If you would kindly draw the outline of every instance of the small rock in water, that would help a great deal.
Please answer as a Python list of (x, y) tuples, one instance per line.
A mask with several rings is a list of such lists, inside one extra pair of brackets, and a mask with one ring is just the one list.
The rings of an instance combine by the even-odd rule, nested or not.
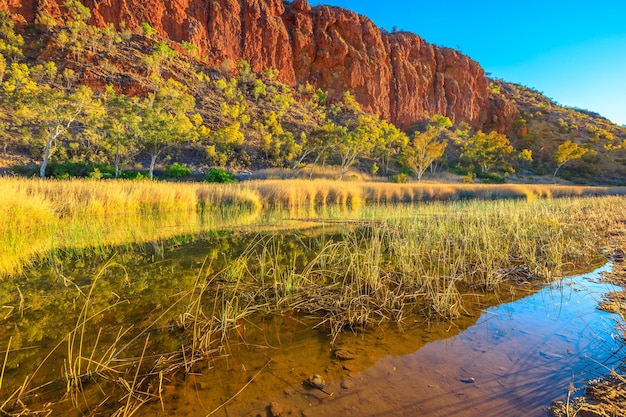
[(325, 385), (325, 381), (320, 375), (316, 374), (314, 374), (308, 378), (306, 382), (310, 385), (321, 390), (323, 390), (323, 389)]
[(339, 349), (334, 352), (335, 357), (340, 360), (351, 360), (355, 358), (355, 354), (350, 351), (346, 349)]
[(475, 379), (472, 377), (467, 378), (461, 379), (461, 382), (468, 384), (472, 384), (475, 383)]
[(342, 381), (340, 385), (342, 389), (348, 390), (352, 388), (353, 387), (353, 383), (352, 380), (348, 379), (346, 379)]
[(283, 408), (280, 404), (276, 402), (272, 402), (269, 407), (269, 411), (271, 416), (273, 417), (277, 417), (281, 416), (283, 412)]

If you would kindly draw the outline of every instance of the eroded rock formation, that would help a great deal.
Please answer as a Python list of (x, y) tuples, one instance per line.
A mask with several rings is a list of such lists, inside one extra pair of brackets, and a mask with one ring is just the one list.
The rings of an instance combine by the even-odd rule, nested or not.
[[(483, 70), (477, 62), (452, 49), (437, 47), (410, 33), (384, 33), (368, 18), (344, 9), (326, 6), (311, 7), (306, 0), (295, 0), (291, 3), (278, 0), (153, 0), (149, 1), (127, 0), (82, 0), (92, 11), (92, 24), (104, 25), (113, 22), (118, 28), (123, 21), (129, 27), (138, 27), (141, 22), (147, 22), (163, 36), (178, 42), (185, 40), (194, 43), (211, 64), (219, 65), (225, 60), (246, 59), (256, 72), (272, 66), (280, 71), (279, 79), (292, 86), (308, 82), (328, 92), (331, 99), (337, 99), (349, 89), (365, 109), (376, 113), (402, 127), (406, 127), (427, 115), (444, 114), (456, 122), (466, 122), (476, 128), (510, 131), (513, 121), (518, 115), (517, 108), (500, 98), (490, 97), (488, 83)], [(1, 0), (0, 7), (7, 9), (18, 19), (33, 23), (38, 13), (45, 12), (57, 17), (66, 13), (62, 0)]]

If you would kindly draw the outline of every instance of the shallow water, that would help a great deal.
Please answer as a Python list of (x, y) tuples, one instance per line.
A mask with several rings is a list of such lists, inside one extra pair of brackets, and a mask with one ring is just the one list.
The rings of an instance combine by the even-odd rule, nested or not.
[[(337, 360), (323, 339), (312, 334), (282, 341), (282, 345), (246, 350), (246, 354), (233, 353), (233, 361), (227, 366), (218, 366), (211, 377), (198, 376), (185, 386), (185, 395), (179, 396), (175, 410), (182, 415), (207, 415), (214, 405), (210, 400), (216, 377), (221, 385), (226, 375), (239, 375), (239, 386), (233, 386), (234, 393), (254, 377), (253, 382), (233, 400), (213, 414), (231, 416), (264, 415), (269, 404), (277, 401), (288, 415), (318, 416), (351, 413), (361, 416), (489, 416), (544, 415), (551, 401), (566, 398), (570, 383), (580, 390), (586, 381), (605, 374), (620, 363), (620, 355), (615, 354), (624, 346), (615, 333), (615, 316), (595, 309), (602, 294), (614, 288), (610, 285), (598, 283), (599, 274), (610, 266), (606, 266), (592, 273), (565, 279), (521, 300), (486, 309), (475, 324), (461, 331), (454, 325), (437, 325), (427, 329), (418, 326), (400, 333), (385, 328), (366, 334), (344, 336), (337, 347), (352, 351), (357, 358), (344, 362)], [(328, 380), (324, 393), (303, 383), (307, 375), (318, 373)], [(229, 401), (229, 396), (223, 396), (220, 401)], [(153, 415), (168, 415), (156, 410)]]
[[(285, 415), (337, 415), (348, 412), (369, 416), (386, 415), (463, 416), (542, 415), (551, 401), (566, 397), (570, 381), (579, 389), (586, 380), (608, 373), (623, 355), (616, 355), (622, 344), (614, 334), (614, 315), (597, 311), (597, 301), (612, 287), (597, 282), (599, 275), (608, 265), (592, 273), (563, 280), (537, 292), (537, 288), (517, 288), (517, 293), (507, 295), (509, 303), (480, 293), (465, 296), (477, 307), (453, 322), (434, 323), (408, 322), (356, 333), (345, 333), (331, 346), (325, 327), (314, 328), (320, 319), (282, 315), (253, 315), (245, 319), (223, 348), (210, 358), (197, 363), (189, 376), (180, 371), (161, 380), (162, 399), (143, 406), (138, 415), (233, 416), (265, 415), (272, 400), (283, 407)], [(122, 328), (134, 335), (151, 323), (159, 322), (150, 333), (146, 361), (180, 348), (180, 341), (164, 330), (180, 311), (167, 307), (191, 286), (208, 260), (214, 260), (216, 270), (247, 248), (253, 239), (265, 239), (262, 235), (223, 232), (202, 239), (190, 237), (144, 245), (139, 248), (119, 248), (91, 257), (84, 255), (54, 260), (15, 282), (3, 281), (0, 344), (11, 347), (0, 398), (8, 396), (35, 370), (39, 376), (32, 386), (51, 380), (56, 381), (35, 393), (34, 403), (53, 402), (54, 415), (111, 415), (119, 404), (94, 409), (108, 394), (123, 396), (120, 387), (105, 380), (86, 381), (78, 398), (65, 394), (64, 368), (69, 361), (66, 337), (75, 326), (94, 276), (108, 263), (89, 302), (90, 319), (85, 331), (86, 355), (91, 355), (89, 346), (106, 346)], [(306, 258), (334, 232), (326, 230), (289, 232), (279, 246), (287, 251), (307, 249), (298, 256)], [(328, 382), (323, 392), (303, 383), (311, 374), (319, 374)], [(355, 358), (344, 361), (337, 359), (336, 350), (348, 350)], [(145, 339), (139, 338), (131, 354), (139, 355)], [(44, 358), (55, 346), (61, 346), (38, 368)], [(103, 349), (93, 349), (98, 359)]]

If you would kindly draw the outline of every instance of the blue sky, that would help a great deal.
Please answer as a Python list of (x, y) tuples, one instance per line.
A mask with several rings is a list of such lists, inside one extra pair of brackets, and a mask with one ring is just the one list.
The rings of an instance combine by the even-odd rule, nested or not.
[(446, 2), (397, 0), (374, 1), (342, 0), (309, 0), (311, 5), (325, 4), (343, 7), (367, 16), (379, 26), (391, 31), (395, 27), (418, 34), (428, 42), (457, 49), (479, 62), (491, 76), (534, 88), (561, 104), (597, 112), (618, 124), (626, 125), (626, 0), (565, 1), (561, 0), (527, 0), (523, 1), (487, 0), (466, 1), (450, 0)]

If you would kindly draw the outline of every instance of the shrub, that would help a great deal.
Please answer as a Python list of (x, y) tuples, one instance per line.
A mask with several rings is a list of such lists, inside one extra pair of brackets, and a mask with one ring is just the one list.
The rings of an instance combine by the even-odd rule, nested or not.
[(179, 179), (191, 176), (192, 172), (187, 166), (175, 163), (166, 167), (165, 170), (167, 178)]
[(405, 173), (399, 173), (392, 177), (391, 176), (391, 181), (395, 183), (407, 183), (408, 181), (408, 175)]
[(483, 173), (479, 176), (485, 183), (489, 183), (502, 184), (506, 182), (505, 178), (497, 174), (493, 173)]
[(475, 174), (473, 172), (469, 171), (466, 175), (462, 177), (462, 183), (466, 184), (470, 184), (474, 183)]
[(211, 168), (207, 173), (205, 177), (204, 181), (211, 183), (232, 183), (236, 181), (231, 173), (226, 171), (214, 168)]
[(126, 172), (122, 172), (119, 176), (119, 178), (123, 179), (140, 180), (147, 179), (149, 176), (140, 172), (130, 172), (124, 171)]

